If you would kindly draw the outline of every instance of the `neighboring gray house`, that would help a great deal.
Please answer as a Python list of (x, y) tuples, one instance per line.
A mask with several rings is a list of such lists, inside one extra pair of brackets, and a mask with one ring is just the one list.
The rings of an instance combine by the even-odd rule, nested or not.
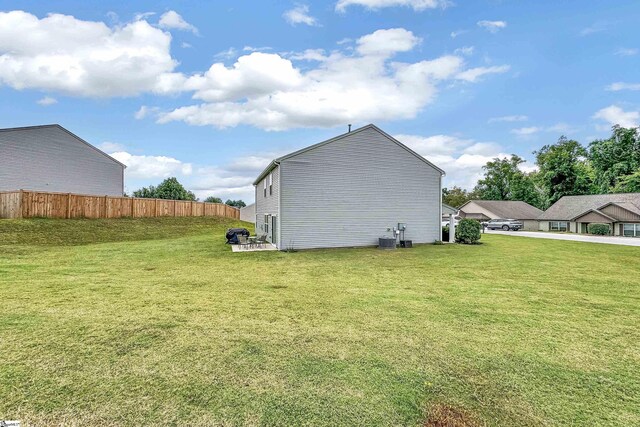
[(4, 129), (0, 129), (0, 191), (25, 190), (71, 193), (94, 195), (122, 196), (124, 187), (124, 170), (126, 166), (67, 130), (59, 125), (47, 125)]
[(256, 193), (256, 234), (267, 234), (268, 240), (282, 250), (291, 248), (298, 249), (378, 245), (378, 237), (390, 237), (398, 223), (406, 223), (405, 239), (418, 243), (428, 243), (441, 239), (441, 180), (444, 172), (430, 162), (375, 126), (371, 124), (273, 160), (254, 182)]
[(491, 219), (511, 219), (520, 220), (523, 224), (523, 230), (533, 231), (538, 230), (538, 224), (537, 220), (543, 211), (523, 201), (507, 201), (485, 200), (470, 200), (459, 208), (459, 215), (464, 218), (476, 219), (480, 221), (487, 221)]
[(640, 237), (640, 193), (626, 193), (622, 194), (583, 195), (575, 196), (564, 196), (555, 203), (539, 217), (539, 231), (564, 231), (576, 233), (587, 234), (589, 223), (598, 223), (609, 224), (614, 235), (621, 235), (631, 237)]
[(256, 220), (256, 214), (255, 203), (246, 206), (242, 208), (240, 208), (240, 220), (253, 223), (255, 224)]

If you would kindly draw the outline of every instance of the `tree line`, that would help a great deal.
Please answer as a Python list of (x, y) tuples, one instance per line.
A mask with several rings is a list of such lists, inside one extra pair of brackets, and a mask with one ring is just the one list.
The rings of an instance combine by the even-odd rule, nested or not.
[[(131, 196), (138, 198), (152, 198), (174, 200), (199, 201), (199, 200), (194, 193), (186, 189), (174, 176), (166, 179), (156, 186), (143, 187), (133, 192)], [(239, 208), (245, 207), (246, 203), (242, 200), (233, 200), (229, 199), (224, 203), (227, 205)], [(204, 202), (213, 203), (223, 203), (221, 198), (210, 196), (204, 199)]]
[(451, 188), (443, 188), (443, 202), (456, 208), (473, 199), (496, 200), (516, 200), (523, 201), (544, 210), (565, 195), (578, 195), (640, 192), (640, 128), (625, 128), (614, 125), (610, 138), (594, 140), (586, 147), (576, 141), (563, 136), (554, 144), (546, 145), (533, 152), (537, 169), (532, 172), (524, 172), (518, 167), (526, 161), (517, 155), (503, 158), (495, 158), (483, 167), (484, 175), (471, 191), (455, 186)]

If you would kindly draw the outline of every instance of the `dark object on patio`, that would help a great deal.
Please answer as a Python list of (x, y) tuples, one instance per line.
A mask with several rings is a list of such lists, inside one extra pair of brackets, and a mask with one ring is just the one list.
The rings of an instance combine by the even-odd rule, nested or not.
[(400, 240), (400, 247), (403, 248), (412, 248), (412, 240)]
[(250, 235), (249, 231), (245, 228), (230, 228), (232, 229), (228, 229), (225, 236), (227, 240), (226, 243), (229, 244), (239, 244), (238, 237), (236, 236), (240, 235), (248, 237)]
[(379, 248), (382, 249), (395, 249), (396, 247), (396, 239), (393, 237), (383, 237), (379, 238)]

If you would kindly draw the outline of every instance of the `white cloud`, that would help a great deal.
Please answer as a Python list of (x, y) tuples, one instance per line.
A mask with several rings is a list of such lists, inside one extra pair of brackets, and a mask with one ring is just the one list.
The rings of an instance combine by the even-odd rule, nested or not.
[(49, 106), (57, 103), (58, 102), (55, 98), (47, 96), (46, 96), (35, 102), (38, 104), (42, 106)]
[(231, 47), (227, 49), (219, 52), (214, 55), (214, 58), (218, 58), (229, 59), (236, 57), (237, 57), (238, 53), (237, 49), (233, 47)]
[(468, 30), (456, 30), (458, 31), (453, 31), (450, 33), (450, 37), (453, 38), (455, 38), (459, 36), (468, 32)]
[(194, 26), (186, 21), (183, 17), (173, 10), (170, 10), (161, 15), (158, 25), (162, 28), (169, 29), (173, 29), (185, 31), (189, 31), (195, 34), (198, 34), (198, 29)]
[[(433, 102), (440, 87), (461, 80), (474, 83), (483, 75), (508, 71), (508, 66), (485, 67), (465, 69), (465, 61), (460, 56), (447, 55), (428, 60), (410, 63), (392, 60), (395, 55), (413, 49), (421, 39), (403, 28), (376, 31), (357, 39), (355, 51), (348, 53), (337, 51), (329, 52), (310, 49), (300, 54), (289, 54), (287, 59), (281, 54), (258, 52), (240, 56), (232, 66), (219, 63), (213, 64), (207, 72), (186, 77), (181, 89), (193, 92), (193, 99), (202, 100), (200, 104), (179, 107), (160, 114), (158, 122), (183, 121), (192, 125), (210, 125), (220, 128), (248, 125), (268, 130), (281, 130), (299, 127), (331, 127), (346, 123), (413, 118), (426, 106)], [(295, 66), (295, 60), (314, 61), (311, 67), (307, 61), (302, 67)]]
[(160, 156), (133, 155), (125, 151), (119, 151), (109, 154), (114, 158), (127, 166), (126, 175), (129, 178), (149, 179), (150, 178), (165, 178), (179, 174), (182, 175), (191, 175), (193, 166), (189, 163), (184, 163), (172, 157)]
[(475, 49), (473, 46), (467, 46), (459, 48), (458, 48), (454, 50), (454, 54), (469, 56), (473, 54)]
[(156, 114), (160, 111), (158, 107), (150, 107), (142, 105), (139, 109), (138, 109), (134, 115), (135, 119), (140, 120), (145, 118), (149, 116), (150, 115)]
[(575, 128), (565, 123), (560, 122), (548, 127), (535, 126), (512, 129), (510, 132), (518, 136), (523, 137), (528, 137), (541, 132), (545, 132), (560, 133), (566, 135), (575, 132), (576, 130)]
[(504, 73), (510, 70), (510, 66), (506, 65), (500, 65), (502, 66), (480, 67), (472, 68), (459, 73), (455, 78), (469, 82), (476, 82), (480, 78), (488, 74), (499, 74)]
[(592, 116), (593, 118), (605, 121), (611, 126), (618, 125), (622, 127), (635, 127), (640, 126), (640, 111), (625, 111), (621, 108), (615, 105), (611, 105), (598, 111)]
[(603, 23), (597, 23), (585, 28), (580, 31), (580, 36), (587, 36), (596, 33), (604, 31), (608, 25), (609, 24)]
[(318, 61), (324, 61), (328, 59), (325, 53), (324, 49), (308, 49), (303, 52), (298, 53), (294, 53), (289, 57), (293, 60)]
[(186, 48), (186, 49), (194, 47), (189, 43), (185, 42), (182, 42), (181, 45), (182, 48)]
[(525, 127), (514, 129), (511, 130), (511, 134), (512, 133), (519, 136), (529, 136), (539, 132), (543, 130), (542, 128), (534, 126), (530, 126), (532, 127)]
[(84, 21), (67, 15), (51, 14), (41, 19), (23, 11), (0, 12), (0, 83), (18, 90), (26, 88), (60, 92), (76, 96), (97, 97), (131, 96), (146, 92), (162, 92), (168, 88), (162, 83), (175, 78), (171, 73), (178, 63), (170, 55), (171, 35), (155, 28), (142, 19), (111, 28), (102, 22)]
[(417, 44), (421, 42), (420, 38), (415, 36), (412, 32), (402, 28), (393, 28), (395, 29), (378, 30), (370, 34), (363, 36), (357, 40), (357, 52), (363, 55), (382, 55), (386, 56), (398, 52), (404, 52), (412, 50)]
[(505, 21), (496, 21), (482, 20), (477, 22), (478, 26), (483, 28), (492, 33), (496, 33), (502, 29), (506, 28), (507, 24)]
[(291, 9), (284, 12), (283, 16), (286, 21), (290, 24), (294, 26), (298, 24), (304, 24), (310, 26), (319, 26), (317, 19), (309, 14), (309, 6), (304, 4), (299, 4)]
[(527, 121), (528, 117), (525, 115), (507, 115), (509, 116), (505, 116), (490, 118), (487, 123), (508, 122), (516, 122)]
[(96, 146), (99, 148), (99, 149), (107, 153), (112, 153), (126, 150), (126, 148), (123, 144), (110, 142), (106, 141)]
[(633, 83), (615, 82), (608, 86), (607, 86), (606, 90), (611, 91), (617, 91), (628, 90), (635, 91), (640, 90), (640, 83)]
[(416, 11), (422, 11), (428, 9), (443, 8), (443, 9), (453, 4), (448, 0), (338, 0), (335, 7), (336, 11), (341, 12), (345, 12), (348, 6), (358, 5), (368, 9), (376, 10), (382, 8), (402, 6), (411, 8)]
[(478, 142), (472, 139), (462, 138), (457, 136), (445, 135), (424, 136), (399, 134), (394, 137), (439, 167), (445, 170), (446, 174), (444, 186), (451, 186), (455, 185), (465, 188), (472, 188), (483, 175), (482, 166), (496, 157), (509, 157), (502, 150), (499, 144), (491, 142)]
[(640, 49), (636, 48), (618, 48), (614, 53), (615, 55), (620, 56), (634, 56), (640, 53)]

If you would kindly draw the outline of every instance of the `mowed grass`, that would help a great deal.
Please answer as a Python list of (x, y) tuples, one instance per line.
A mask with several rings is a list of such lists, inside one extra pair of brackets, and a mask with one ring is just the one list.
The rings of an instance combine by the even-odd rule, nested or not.
[(478, 246), (424, 245), (409, 250), (381, 251), (374, 248), (232, 254), (223, 237), (226, 227), (240, 224), (214, 218), (169, 218), (128, 220), (0, 220), (0, 419), (21, 419), (25, 425), (229, 425), (309, 425), (320, 426), (429, 425), (449, 416), (459, 425), (595, 425), (640, 426), (640, 248), (486, 235)]

